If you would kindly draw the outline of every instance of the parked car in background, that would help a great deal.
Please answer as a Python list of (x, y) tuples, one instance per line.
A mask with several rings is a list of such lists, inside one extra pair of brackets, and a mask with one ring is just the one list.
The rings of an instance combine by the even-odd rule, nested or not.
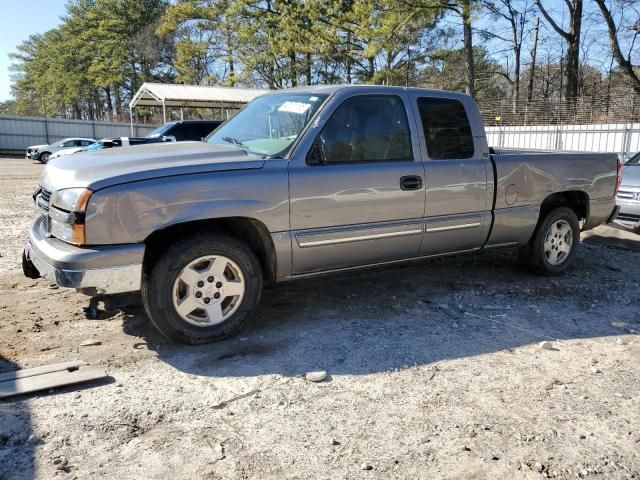
[(616, 197), (617, 203), (620, 208), (616, 223), (635, 232), (640, 234), (640, 151), (624, 164), (622, 175), (622, 182)]
[(62, 156), (84, 152), (91, 151), (95, 151), (124, 146), (129, 146), (128, 137), (121, 137), (117, 138), (107, 138), (101, 139), (85, 147), (72, 148), (60, 150), (49, 157), (49, 161), (53, 160)]
[(26, 154), (26, 158), (31, 159), (36, 159), (36, 157), (39, 151), (43, 148), (47, 146), (46, 144), (41, 144), (43, 145), (35, 145), (27, 147)]
[(223, 122), (216, 120), (187, 120), (169, 122), (157, 128), (144, 137), (112, 137), (103, 139), (102, 141), (109, 140), (113, 142), (120, 141), (121, 145), (112, 145), (115, 146), (131, 146), (154, 143), (182, 141), (200, 141), (205, 138)]
[(80, 163), (64, 157), (46, 167), (34, 199), (41, 213), (32, 224), (23, 257), (24, 274), (32, 278), (39, 276), (90, 295), (141, 290), (143, 303), (153, 324), (169, 338), (191, 344), (219, 340), (237, 332), (257, 308), (263, 284), (415, 259), (502, 247), (518, 247), (523, 266), (542, 275), (560, 274), (575, 262), (581, 232), (614, 219), (621, 164), (614, 153), (491, 154), (475, 100), (463, 94), (422, 89), (360, 85), (298, 88), (271, 93), (256, 98), (204, 141), (114, 149)]
[[(49, 161), (50, 156), (55, 153), (65, 149), (84, 148), (95, 142), (97, 140), (90, 138), (75, 137), (71, 138), (66, 138), (53, 143), (49, 145), (29, 147), (27, 150), (27, 157), (45, 164)], [(30, 153), (29, 149), (32, 149)]]

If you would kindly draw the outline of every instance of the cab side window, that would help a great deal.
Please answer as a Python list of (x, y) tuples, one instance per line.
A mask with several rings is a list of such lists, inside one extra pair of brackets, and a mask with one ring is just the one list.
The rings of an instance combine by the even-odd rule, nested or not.
[(205, 138), (215, 129), (215, 125), (213, 124), (203, 124), (198, 126), (198, 140)]
[(363, 95), (347, 99), (332, 115), (319, 135), (319, 146), (323, 151), (324, 163), (331, 164), (368, 162), (407, 161), (413, 160), (410, 131), (402, 98), (394, 95)]
[(182, 124), (165, 134), (171, 136), (175, 136), (176, 141), (180, 141), (193, 140), (193, 127), (188, 124)]
[(418, 107), (422, 123), (429, 157), (434, 160), (465, 159), (473, 157), (474, 153), (474, 146), (473, 137), (469, 121), (463, 104), (459, 100), (432, 97), (432, 98), (418, 98)]
[(63, 143), (62, 146), (64, 148), (71, 147), (75, 146), (75, 142), (74, 140), (70, 140), (68, 141)]

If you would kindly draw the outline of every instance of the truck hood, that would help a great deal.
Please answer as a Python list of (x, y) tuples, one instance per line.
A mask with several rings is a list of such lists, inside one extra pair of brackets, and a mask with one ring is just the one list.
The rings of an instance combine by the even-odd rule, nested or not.
[(623, 167), (622, 177), (622, 181), (621, 185), (626, 186), (640, 188), (640, 166), (634, 166), (627, 166)]
[(169, 176), (231, 170), (252, 169), (261, 168), (265, 161), (260, 157), (248, 155), (245, 151), (233, 146), (213, 145), (201, 142), (169, 142), (145, 145), (107, 149), (62, 156), (53, 160), (45, 167), (40, 184), (51, 191), (64, 188), (85, 187), (97, 190), (122, 183)]

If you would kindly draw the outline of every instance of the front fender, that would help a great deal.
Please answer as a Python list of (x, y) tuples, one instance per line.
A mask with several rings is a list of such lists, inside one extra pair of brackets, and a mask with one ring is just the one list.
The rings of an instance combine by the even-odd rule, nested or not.
[(226, 171), (183, 175), (133, 182), (102, 189), (92, 195), (86, 212), (86, 237), (88, 245), (101, 245), (131, 243), (140, 243), (153, 232), (182, 222), (231, 217), (245, 217), (258, 219), (272, 232), (289, 231), (289, 202), (286, 160), (270, 160), (260, 169)]

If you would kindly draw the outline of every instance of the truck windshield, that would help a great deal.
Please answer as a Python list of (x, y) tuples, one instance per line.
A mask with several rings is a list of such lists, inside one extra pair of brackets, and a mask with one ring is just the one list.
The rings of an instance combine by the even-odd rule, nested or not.
[(640, 153), (638, 153), (627, 162), (626, 163), (625, 165), (628, 166), (640, 166)]
[(303, 93), (282, 93), (267, 95), (256, 98), (234, 116), (214, 131), (207, 139), (207, 143), (216, 144), (233, 145), (253, 154), (270, 157), (276, 157), (284, 155), (310, 120), (315, 114), (326, 99), (327, 95)]

